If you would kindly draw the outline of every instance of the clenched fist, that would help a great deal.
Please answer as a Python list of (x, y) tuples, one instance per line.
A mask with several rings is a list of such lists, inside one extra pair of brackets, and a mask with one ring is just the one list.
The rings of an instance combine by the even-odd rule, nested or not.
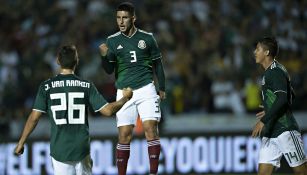
[(122, 92), (124, 97), (129, 98), (127, 99), (131, 99), (133, 95), (133, 92), (131, 88), (129, 87), (127, 88), (123, 88), (123, 91)]
[(108, 48), (106, 44), (104, 43), (100, 45), (99, 48), (101, 56), (106, 56), (107, 54)]

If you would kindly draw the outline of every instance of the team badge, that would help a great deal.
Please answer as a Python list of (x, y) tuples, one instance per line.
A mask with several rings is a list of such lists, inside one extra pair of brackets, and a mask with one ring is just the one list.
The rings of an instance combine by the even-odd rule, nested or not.
[(139, 40), (138, 44), (138, 48), (143, 49), (147, 48), (146, 47), (146, 44), (144, 40)]

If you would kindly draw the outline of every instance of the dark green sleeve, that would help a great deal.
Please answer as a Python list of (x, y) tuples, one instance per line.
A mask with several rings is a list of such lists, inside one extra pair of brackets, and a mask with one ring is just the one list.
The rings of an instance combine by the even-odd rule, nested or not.
[(112, 74), (114, 71), (115, 66), (113, 62), (109, 62), (108, 58), (106, 55), (105, 57), (101, 56), (102, 63), (102, 67), (103, 67), (107, 74)]
[[(274, 93), (274, 99), (272, 100), (272, 104), (270, 108), (267, 109), (265, 115), (261, 120), (264, 124), (267, 124), (267, 129), (271, 129), (271, 128), (278, 119), (283, 116), (284, 113), (286, 112), (288, 103), (287, 98), (287, 82), (288, 84), (287, 78), (281, 70), (275, 69), (270, 72), (270, 74), (268, 74), (266, 78), (266, 82), (271, 89), (271, 93)], [(268, 97), (269, 101), (270, 97)]]
[(278, 68), (274, 68), (268, 75), (267, 79), (269, 80), (268, 83), (270, 83), (270, 84), (271, 89), (274, 93), (283, 91), (281, 92), (287, 93), (287, 88), (288, 82), (287, 77), (284, 72), (280, 69)]
[(107, 102), (104, 98), (98, 91), (94, 84), (92, 83), (90, 84), (89, 97), (89, 102), (91, 106), (95, 112), (99, 111), (103, 106), (107, 104)]
[(46, 91), (49, 89), (49, 85), (46, 83), (41, 83), (38, 90), (35, 100), (33, 107), (34, 110), (37, 110), (43, 112), (47, 112), (47, 95)]
[(150, 42), (149, 41), (150, 45), (150, 49), (151, 59), (153, 60), (160, 59), (162, 57), (161, 54), (160, 50), (156, 41), (153, 35), (151, 35)]
[(267, 125), (267, 129), (272, 129), (269, 127), (272, 127), (277, 120), (281, 117), (282, 117), (285, 112), (286, 112), (288, 103), (287, 102), (287, 95), (286, 93), (278, 92), (276, 94), (276, 98), (270, 109), (267, 111), (266, 111), (265, 115), (261, 120), (263, 123)]
[(164, 91), (165, 91), (165, 76), (163, 66), (161, 59), (155, 59), (157, 60), (153, 60), (153, 68), (158, 80), (159, 88), (159, 90)]
[(115, 65), (116, 59), (116, 57), (111, 43), (109, 39), (108, 38), (106, 44), (108, 47), (108, 51), (107, 55), (103, 57), (104, 56), (101, 56), (102, 64), (103, 67), (106, 72), (106, 73), (111, 74), (114, 72)]

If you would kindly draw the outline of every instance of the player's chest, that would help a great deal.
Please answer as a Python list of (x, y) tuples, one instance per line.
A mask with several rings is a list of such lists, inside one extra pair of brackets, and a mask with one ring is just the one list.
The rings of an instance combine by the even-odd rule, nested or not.
[(149, 43), (146, 42), (146, 40), (140, 39), (121, 39), (123, 40), (119, 40), (114, 43), (114, 47), (115, 55), (116, 55), (118, 59), (130, 59), (134, 60), (138, 58), (150, 57)]

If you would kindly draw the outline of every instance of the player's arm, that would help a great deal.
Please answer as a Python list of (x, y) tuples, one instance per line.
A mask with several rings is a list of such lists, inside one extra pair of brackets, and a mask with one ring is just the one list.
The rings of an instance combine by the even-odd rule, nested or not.
[(162, 100), (166, 98), (165, 89), (165, 76), (163, 66), (161, 59), (162, 58), (160, 50), (156, 41), (153, 35), (151, 35), (151, 37), (149, 41), (150, 45), (150, 53), (152, 58), (153, 64), (153, 70), (157, 78), (159, 86), (159, 91), (160, 99)]
[(159, 86), (159, 94), (161, 99), (163, 100), (165, 97), (165, 77), (163, 65), (161, 59), (155, 59), (157, 60), (153, 60), (153, 69), (157, 78)]
[(264, 124), (275, 123), (282, 115), (282, 114), (286, 112), (288, 103), (287, 98), (287, 93), (283, 91), (278, 91), (274, 93), (276, 96), (276, 98), (270, 109), (267, 111), (266, 111), (265, 115), (261, 120)]
[(262, 131), (264, 126), (264, 124), (261, 120), (265, 115), (264, 107), (263, 105), (259, 105), (259, 108), (263, 111), (261, 111), (256, 114), (257, 120), (258, 120), (253, 129), (252, 133), (252, 137), (256, 137), (261, 136)]
[(24, 127), (22, 134), (17, 145), (16, 144), (15, 152), (14, 150), (15, 155), (20, 155), (22, 154), (24, 149), (24, 145), (28, 137), (34, 129), (36, 126), (40, 118), (42, 113), (40, 111), (32, 110), (32, 111), (29, 116)]
[(102, 108), (99, 112), (103, 115), (106, 116), (110, 116), (112, 115), (121, 109), (124, 104), (132, 98), (133, 93), (131, 88), (124, 88), (123, 91), (123, 96), (120, 100), (110, 103), (109, 103)]
[(114, 54), (112, 54), (107, 45), (107, 44), (104, 43), (100, 45), (99, 48), (102, 62), (102, 66), (106, 72), (106, 73), (111, 74), (113, 73), (115, 68), (115, 64), (116, 63), (112, 62), (109, 61), (115, 59), (112, 57), (115, 57)]
[(269, 75), (273, 77), (272, 78), (270, 78), (271, 82), (269, 82), (276, 97), (273, 103), (272, 104), (271, 108), (267, 109), (265, 113), (265, 116), (260, 119), (264, 123), (267, 130), (270, 131), (274, 125), (277, 120), (286, 112), (288, 103), (287, 92), (287, 82), (288, 84), (287, 78), (286, 78), (281, 70), (276, 69)]

